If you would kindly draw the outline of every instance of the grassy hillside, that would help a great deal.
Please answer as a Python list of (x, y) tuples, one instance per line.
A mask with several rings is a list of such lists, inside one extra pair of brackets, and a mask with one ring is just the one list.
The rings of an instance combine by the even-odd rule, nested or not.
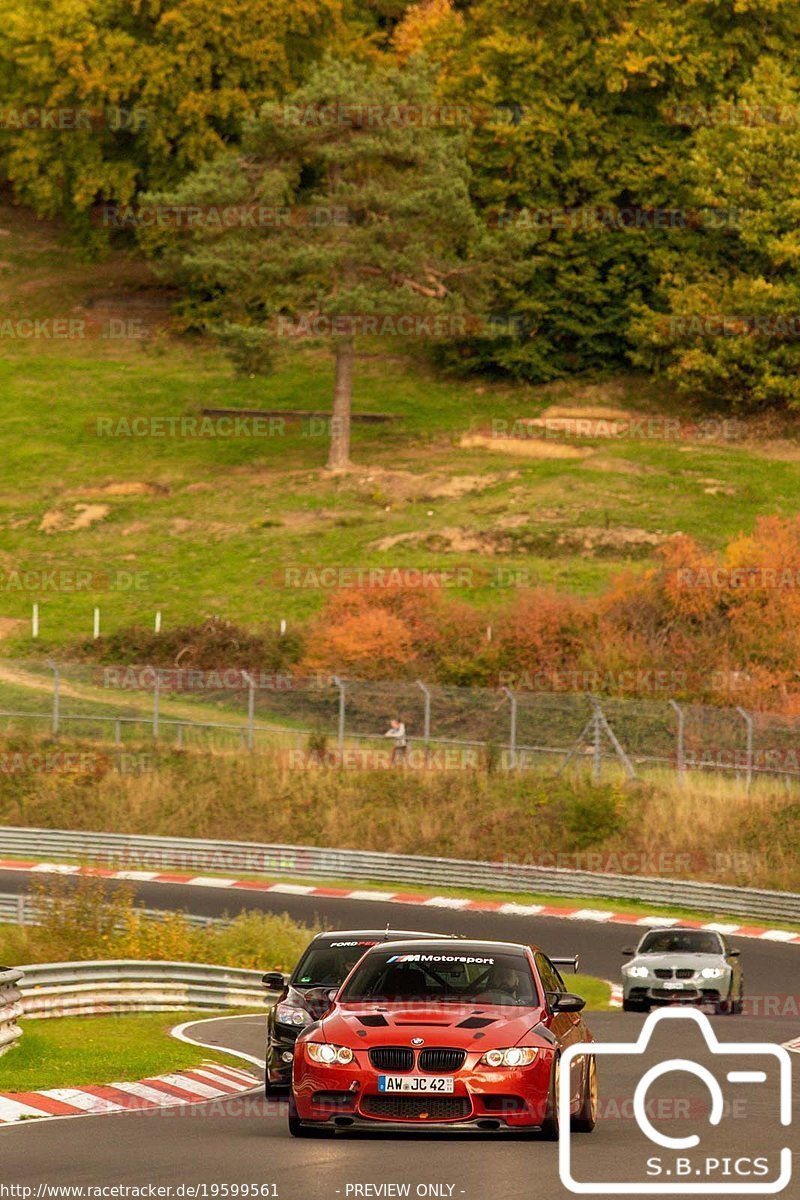
[[(692, 775), (681, 787), (673, 775), (654, 776), (646, 784), (626, 785), (615, 772), (593, 785), (582, 771), (555, 778), (547, 769), (493, 773), (484, 770), (352, 770), (320, 767), (299, 770), (281, 750), (250, 755), (160, 750), (142, 742), (138, 748), (141, 770), (124, 770), (113, 753), (94, 760), (84, 772), (21, 770), (6, 776), (0, 795), (0, 824), (326, 846), (552, 866), (559, 854), (561, 866), (629, 874), (662, 875), (796, 891), (798, 887), (797, 843), (800, 836), (800, 803), (781, 783), (760, 779), (749, 794), (731, 781)], [(0, 740), (0, 752), (55, 748), (49, 743), (14, 739), (13, 746)], [(63, 738), (59, 749), (92, 752), (92, 744)], [(502, 889), (502, 871), (498, 865), (498, 887)]]
[[(623, 566), (650, 562), (659, 542), (680, 529), (713, 547), (752, 525), (757, 512), (794, 513), (800, 493), (800, 448), (789, 429), (780, 440), (741, 440), (578, 437), (503, 441), (482, 438), (492, 424), (561, 411), (661, 413), (683, 418), (673, 399), (633, 376), (595, 385), (554, 385), (540, 389), (436, 377), (431, 368), (401, 354), (398, 345), (371, 346), (357, 373), (355, 410), (388, 412), (397, 418), (388, 425), (357, 426), (353, 441), (357, 471), (338, 479), (322, 472), (327, 440), (306, 422), (288, 422), (280, 436), (220, 438), (97, 436), (97, 418), (125, 418), (197, 415), (203, 407), (329, 409), (332, 367), (323, 351), (296, 352), (272, 378), (236, 378), (220, 355), (200, 341), (170, 339), (162, 330), (149, 339), (19, 339), (3, 324), (0, 372), (3, 473), (0, 501), (0, 607), (4, 655), (29, 654), (90, 634), (92, 606), (100, 605), (106, 631), (137, 620), (150, 624), (157, 608), (171, 624), (218, 614), (248, 625), (303, 621), (323, 603), (324, 588), (285, 586), (284, 567), (426, 567), (438, 570), (468, 564), (477, 572), (467, 596), (490, 607), (503, 599), (509, 577), (593, 593)], [(155, 331), (161, 319), (147, 270), (130, 257), (86, 265), (58, 239), (57, 229), (4, 208), (0, 297), (11, 318), (88, 316), (98, 321), (146, 317)], [(77, 591), (41, 589), (36, 572), (91, 571), (91, 584)], [(33, 601), (40, 603), (41, 639), (33, 645), (26, 625)], [(110, 581), (119, 570), (124, 587), (114, 590)], [(33, 572), (21, 586), (11, 572)]]

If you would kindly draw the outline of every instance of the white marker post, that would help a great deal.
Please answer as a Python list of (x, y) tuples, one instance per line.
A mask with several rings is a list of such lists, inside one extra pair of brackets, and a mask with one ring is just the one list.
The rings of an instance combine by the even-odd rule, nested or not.
[(160, 610), (155, 613), (155, 624), (154, 628), (156, 634), (160, 633), (161, 629), (161, 625), (162, 615)]
[(284, 636), (286, 632), (286, 624), (287, 624), (285, 619), (281, 619), (280, 624), (280, 636)]
[(39, 614), (38, 603), (34, 603), (32, 607), (32, 638), (37, 640), (39, 632)]
[(99, 638), (100, 634), (100, 611), (98, 607), (94, 607), (93, 632), (93, 637), (95, 640)]

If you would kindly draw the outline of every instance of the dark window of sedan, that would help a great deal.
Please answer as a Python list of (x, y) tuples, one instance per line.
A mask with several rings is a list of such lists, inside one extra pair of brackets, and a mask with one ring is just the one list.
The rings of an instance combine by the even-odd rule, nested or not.
[(669, 954), (692, 953), (714, 955), (724, 954), (724, 948), (717, 933), (702, 931), (682, 931), (658, 930), (647, 934), (640, 945), (638, 954)]
[[(530, 966), (525, 956), (502, 953), (453, 953), (432, 951), (425, 953), (391, 953), (371, 954), (356, 971), (340, 997), (341, 1002), (425, 1002), (433, 1004), (455, 1002), (492, 1004), (506, 1006), (534, 1006), (538, 1003)], [(468, 961), (474, 957), (480, 961)]]
[(335, 987), (342, 983), (353, 967), (374, 942), (359, 942), (352, 945), (337, 947), (328, 945), (312, 946), (306, 951), (294, 973), (291, 985), (296, 988)]

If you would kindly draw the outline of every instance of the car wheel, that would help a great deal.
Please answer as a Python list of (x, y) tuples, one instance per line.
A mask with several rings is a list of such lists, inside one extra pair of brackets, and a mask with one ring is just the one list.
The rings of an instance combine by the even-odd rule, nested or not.
[(716, 1014), (732, 1015), (736, 1010), (736, 1003), (733, 997), (733, 984), (726, 1000), (720, 999), (715, 1002), (714, 1009)]
[(650, 1006), (648, 1002), (623, 999), (623, 1012), (648, 1013), (650, 1010)]
[(559, 1141), (559, 1120), (558, 1105), (560, 1070), (560, 1056), (556, 1055), (554, 1059), (552, 1070), (545, 1118), (540, 1129), (540, 1139), (547, 1141)]
[(333, 1129), (320, 1125), (308, 1125), (301, 1122), (297, 1115), (294, 1097), (290, 1096), (289, 1102), (288, 1129), (291, 1136), (297, 1138), (310, 1138), (327, 1137), (333, 1133)]
[(592, 1131), (596, 1125), (598, 1106), (598, 1094), (596, 1060), (596, 1055), (587, 1055), (587, 1064), (581, 1108), (577, 1114), (571, 1118), (571, 1128), (573, 1132), (587, 1133)]

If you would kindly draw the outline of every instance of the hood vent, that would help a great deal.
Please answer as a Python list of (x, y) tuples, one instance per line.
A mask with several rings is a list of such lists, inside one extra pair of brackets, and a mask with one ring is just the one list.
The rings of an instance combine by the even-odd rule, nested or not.
[(448, 1022), (420, 1021), (415, 1020), (411, 1021), (401, 1021), (397, 1020), (393, 1024), (398, 1027), (436, 1027), (440, 1028), (445, 1027), (449, 1027), (450, 1023)]
[(362, 1025), (366, 1027), (384, 1027), (388, 1026), (388, 1023), (384, 1016), (380, 1014), (361, 1015), (357, 1018)]
[(495, 1023), (494, 1019), (474, 1016), (471, 1016), (455, 1027), (462, 1029), (481, 1029)]

